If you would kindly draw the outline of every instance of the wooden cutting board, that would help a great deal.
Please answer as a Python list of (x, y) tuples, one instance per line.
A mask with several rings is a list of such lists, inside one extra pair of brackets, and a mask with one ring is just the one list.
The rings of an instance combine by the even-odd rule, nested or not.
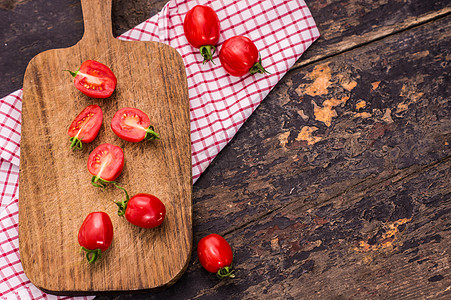
[[(106, 291), (127, 291), (167, 287), (176, 281), (187, 267), (192, 247), (192, 189), (189, 102), (184, 62), (176, 50), (162, 43), (150, 42), (128, 42), (114, 39), (111, 28), (111, 0), (81, 0), (86, 31), (81, 41), (72, 47), (47, 51), (35, 56), (28, 66), (24, 77), (20, 174), (19, 221), (19, 235), (20, 255), (25, 273), (34, 285), (47, 292), (57, 294), (91, 294)], [(122, 200), (123, 194), (118, 188), (108, 187), (104, 190), (92, 186), (87, 168), (87, 157), (95, 147), (107, 142), (123, 148), (125, 159), (124, 171), (117, 180), (132, 195), (139, 193), (150, 193), (161, 199), (167, 210), (166, 219), (160, 227), (153, 229), (138, 228), (117, 215), (117, 206), (112, 202)], [(79, 252), (78, 231), (85, 217), (92, 211), (105, 211), (110, 215), (114, 228), (113, 244), (94, 265), (89, 265), (84, 254)], [(96, 60), (110, 67), (117, 77), (117, 89), (108, 99), (91, 99), (75, 89), (71, 75), (63, 70), (77, 70), (82, 62), (91, 59)], [(111, 131), (110, 122), (115, 112), (124, 107), (135, 107), (147, 113), (161, 140), (132, 143), (121, 140)], [(100, 105), (104, 114), (103, 124), (97, 138), (75, 153), (69, 149), (69, 138), (67, 131), (71, 122), (83, 108), (92, 104)]]

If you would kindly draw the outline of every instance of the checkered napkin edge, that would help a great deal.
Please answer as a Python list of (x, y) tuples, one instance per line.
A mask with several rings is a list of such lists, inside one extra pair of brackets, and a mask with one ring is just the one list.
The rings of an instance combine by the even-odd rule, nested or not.
[[(271, 90), (290, 68), (319, 36), (319, 32), (307, 6), (303, 0), (216, 0), (204, 1), (174, 0), (167, 3), (161, 12), (120, 36), (119, 39), (127, 41), (152, 41), (163, 42), (177, 49), (185, 63), (189, 90), (191, 127), (192, 168), (193, 182), (195, 182), (216, 156), (233, 137), (242, 125)], [(24, 273), (20, 261), (18, 245), (18, 185), (20, 150), (20, 127), (21, 121), (22, 89), (0, 99), (0, 187), (1, 191), (0, 206), (0, 299), (69, 299), (43, 293), (32, 284)], [(217, 50), (226, 39), (236, 35), (244, 35), (253, 40), (259, 50), (263, 66), (272, 74), (260, 74), (235, 77), (228, 75), (220, 65), (217, 53), (214, 57), (216, 64), (203, 64), (198, 50), (189, 45), (183, 33), (183, 20), (187, 11), (198, 4), (207, 5), (215, 10), (219, 18), (221, 26), (221, 35)], [(89, 299), (92, 297), (80, 297), (80, 299)]]

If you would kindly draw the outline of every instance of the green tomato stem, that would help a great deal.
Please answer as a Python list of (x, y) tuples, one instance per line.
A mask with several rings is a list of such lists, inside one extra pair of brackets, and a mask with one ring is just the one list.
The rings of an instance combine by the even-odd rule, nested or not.
[(80, 70), (78, 70), (74, 72), (70, 70), (62, 70), (65, 71), (69, 72), (72, 76), (73, 77), (75, 78), (77, 75), (79, 71)]
[(70, 149), (74, 151), (78, 149), (79, 150), (81, 150), (83, 146), (82, 140), (77, 137), (72, 137), (69, 139), (71, 143), (70, 148)]
[(145, 139), (149, 140), (160, 139), (159, 134), (154, 131), (154, 127), (153, 126), (149, 126), (146, 130)]
[(214, 65), (213, 56), (214, 55), (216, 51), (216, 47), (211, 45), (200, 46), (200, 52), (204, 59), (203, 62), (203, 64), (208, 63), (206, 62), (211, 61)]
[(255, 73), (265, 74), (263, 73), (271, 74), (271, 73), (264, 69), (261, 63), (262, 63), (262, 60), (260, 56), (259, 57), (259, 61), (254, 64), (250, 70), (250, 74), (257, 74)]
[(221, 279), (226, 278), (235, 278), (235, 274), (233, 274), (232, 266), (227, 266), (222, 268), (217, 271), (216, 276)]
[(88, 261), (89, 264), (93, 264), (95, 262), (101, 257), (101, 253), (102, 253), (100, 249), (97, 249), (91, 250), (81, 246), (80, 251), (85, 251), (86, 253), (86, 257)]
[(124, 190), (125, 194), (125, 200), (119, 201), (114, 203), (118, 206), (118, 216), (122, 216), (125, 215), (126, 210), (129, 199), (129, 197), (128, 193)]

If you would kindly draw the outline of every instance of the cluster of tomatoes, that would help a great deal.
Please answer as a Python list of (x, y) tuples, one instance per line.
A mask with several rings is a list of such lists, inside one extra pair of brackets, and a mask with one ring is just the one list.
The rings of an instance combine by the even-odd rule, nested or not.
[[(119, 216), (124, 216), (131, 223), (142, 228), (152, 228), (160, 226), (165, 219), (166, 209), (162, 201), (155, 196), (145, 193), (139, 193), (130, 198), (127, 191), (115, 181), (122, 172), (124, 164), (124, 157), (123, 150), (119, 147), (108, 143), (104, 143), (95, 148), (89, 155), (87, 164), (88, 170), (92, 175), (91, 185), (103, 188), (109, 183), (125, 192), (125, 200), (116, 202)], [(79, 230), (78, 239), (81, 249), (85, 251), (88, 262), (93, 264), (110, 246), (113, 239), (113, 224), (108, 214), (104, 212), (92, 212), (86, 216)], [(69, 71), (74, 78), (75, 87), (86, 95), (93, 98), (106, 98), (111, 96), (116, 87), (117, 80), (114, 74), (108, 67), (101, 63), (93, 60), (84, 61), (77, 72)], [(145, 139), (150, 140), (159, 139), (159, 135), (150, 124), (150, 120), (147, 114), (136, 108), (125, 107), (115, 113), (111, 121), (111, 128), (118, 137), (130, 142), (139, 142)], [(207, 271), (216, 273), (219, 278), (234, 277), (231, 267), (233, 256), (232, 249), (224, 238), (216, 234), (210, 234), (199, 241), (198, 248), (198, 256), (201, 263)], [(79, 113), (69, 126), (68, 133), (70, 137), (70, 149), (82, 149), (83, 143), (90, 143), (98, 136), (103, 120), (103, 111), (98, 105), (89, 105)]]
[[(183, 23), (184, 33), (190, 45), (199, 49), (203, 59), (203, 63), (212, 62), (220, 36), (220, 24), (219, 19), (216, 13), (211, 7), (203, 5), (196, 5), (187, 12)], [(237, 35), (229, 38), (224, 41), (219, 52), (219, 58), (222, 66), (228, 74), (239, 77), (247, 74), (268, 73), (262, 66), (262, 61), (255, 44), (247, 37), (241, 35)], [(232, 269), (233, 253), (231, 247), (225, 239), (217, 234), (210, 234), (200, 240), (197, 249), (198, 258), (203, 267), (208, 271), (216, 274), (219, 278), (234, 277)]]
[[(87, 163), (88, 171), (93, 175), (91, 180), (92, 186), (104, 188), (107, 184), (111, 184), (125, 192), (125, 200), (117, 202), (118, 210), (118, 215), (123, 216), (131, 223), (142, 228), (155, 228), (163, 223), (166, 213), (166, 208), (162, 201), (153, 195), (142, 193), (137, 194), (130, 198), (126, 190), (119, 185), (115, 180), (122, 172), (124, 164), (124, 151), (119, 147), (108, 143), (104, 143), (95, 148), (90, 154)], [(113, 226), (109, 215), (104, 212), (92, 212), (86, 217), (79, 230), (78, 239), (81, 248), (85, 251), (89, 263), (94, 263), (100, 256), (102, 252), (108, 249), (112, 242), (113, 236)], [(110, 97), (116, 88), (117, 80), (115, 75), (108, 67), (101, 63), (93, 60), (86, 60), (76, 72), (69, 71), (74, 78), (75, 87), (88, 96), (94, 98), (105, 98)], [(159, 139), (159, 135), (150, 124), (150, 120), (147, 114), (136, 108), (127, 107), (119, 110), (115, 113), (111, 121), (111, 128), (118, 137), (130, 142), (139, 142), (145, 139), (150, 140)], [(90, 143), (98, 136), (103, 120), (103, 111), (98, 105), (89, 105), (79, 113), (69, 126), (68, 133), (70, 137), (70, 149), (82, 149), (83, 143)]]
[[(197, 5), (187, 12), (183, 25), (185, 35), (189, 43), (194, 47), (199, 49), (204, 59), (204, 64), (209, 61), (213, 62), (213, 58), (220, 36), (220, 24), (218, 16), (211, 7), (203, 5)], [(219, 52), (219, 58), (222, 66), (229, 75), (240, 77), (247, 74), (264, 73), (269, 73), (263, 68), (257, 47), (250, 38), (240, 35), (236, 35), (225, 40)]]

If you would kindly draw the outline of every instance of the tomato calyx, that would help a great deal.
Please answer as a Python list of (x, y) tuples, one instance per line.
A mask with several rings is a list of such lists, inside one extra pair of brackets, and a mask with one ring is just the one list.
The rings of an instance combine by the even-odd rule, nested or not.
[(78, 70), (74, 72), (70, 70), (63, 70), (68, 72), (72, 75), (71, 76), (75, 78), (77, 75), (79, 71), (80, 70)]
[(214, 64), (215, 64), (213, 60), (213, 55), (214, 55), (216, 51), (216, 47), (211, 45), (200, 46), (200, 52), (204, 59), (202, 64), (206, 64), (209, 60), (210, 61)]
[(146, 130), (145, 139), (148, 140), (153, 140), (160, 139), (159, 134), (154, 131), (154, 127), (153, 126), (149, 126), (149, 127), (144, 130)]
[(71, 142), (70, 149), (74, 151), (78, 149), (79, 150), (81, 150), (83, 145), (83, 144), (80, 138), (77, 137), (79, 136), (74, 136), (76, 137), (72, 137), (68, 140)]
[(86, 257), (87, 259), (89, 264), (93, 264), (94, 263), (101, 257), (101, 253), (102, 253), (101, 249), (97, 249), (91, 250), (86, 248), (82, 246), (80, 249), (80, 253), (81, 251), (85, 251), (86, 253)]
[(271, 74), (271, 73), (266, 70), (262, 65), (262, 60), (260, 55), (259, 57), (259, 61), (255, 63), (249, 71), (250, 75), (251, 73), (252, 75), (257, 73), (264, 74), (264, 73)]
[(217, 271), (216, 276), (221, 279), (228, 278), (235, 278), (235, 274), (233, 274), (234, 270), (232, 270), (232, 266), (228, 266), (221, 268)]
[(128, 202), (130, 199), (129, 195), (125, 189), (124, 188), (125, 196), (125, 200), (114, 202), (118, 207), (118, 216), (124, 216), (125, 214)]

